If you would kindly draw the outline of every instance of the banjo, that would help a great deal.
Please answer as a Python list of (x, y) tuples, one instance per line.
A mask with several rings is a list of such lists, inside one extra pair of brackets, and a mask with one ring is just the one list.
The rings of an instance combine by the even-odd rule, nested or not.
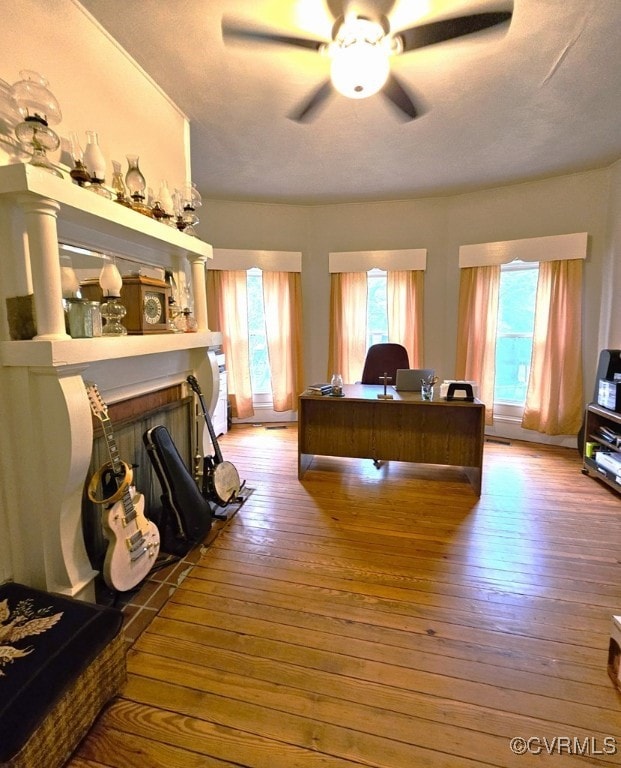
[(215, 501), (218, 505), (223, 507), (236, 500), (241, 489), (239, 475), (234, 465), (230, 462), (224, 461), (222, 456), (211, 420), (205, 405), (204, 399), (197, 380), (193, 375), (189, 375), (186, 380), (192, 389), (198, 397), (214, 450), (214, 456), (204, 456), (202, 495), (206, 498)]

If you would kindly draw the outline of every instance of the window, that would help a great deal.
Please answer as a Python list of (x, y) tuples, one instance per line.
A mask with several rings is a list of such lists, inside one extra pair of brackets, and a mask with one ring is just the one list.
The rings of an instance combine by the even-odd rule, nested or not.
[(301, 295), (301, 252), (245, 251), (214, 249), (214, 265), (207, 270), (206, 285), (209, 324), (213, 330), (222, 332), (228, 375), (228, 392), (233, 419), (242, 420), (254, 417), (254, 406), (259, 405), (269, 419), (273, 413), (295, 412), (297, 404), (297, 397), (303, 386)]
[(528, 262), (512, 262), (501, 267), (496, 345), (496, 359), (494, 397), (495, 403), (517, 406), (523, 406), (525, 402), (530, 369), (534, 323), (535, 304), (539, 267), (538, 263)]
[(263, 291), (262, 271), (258, 267), (247, 270), (248, 331), (249, 337), (249, 365), (253, 397), (262, 396), (256, 399), (264, 402), (271, 401), (271, 377), (266, 330)]
[[(359, 381), (363, 369), (367, 350), (371, 344), (390, 341), (405, 346), (410, 362), (417, 366), (422, 357), (422, 305), (424, 269), (389, 269), (372, 268), (358, 271), (331, 269), (330, 324), (328, 371), (339, 371), (347, 382)], [(339, 266), (337, 259), (334, 267)]]
[[(583, 408), (581, 350), (582, 284), (583, 261), (587, 255), (588, 233), (571, 234), (460, 246), (459, 265), (461, 270), (458, 318), (458, 339), (455, 372), (456, 376), (479, 382), (480, 399), (486, 404), (486, 425), (492, 425), (497, 414), (519, 421), (522, 428), (550, 435), (569, 435), (577, 433), (581, 425)], [(503, 309), (499, 311), (501, 277), (504, 284), (502, 293)]]
[(387, 284), (386, 272), (379, 269), (372, 269), (367, 272), (367, 347), (375, 344), (388, 342)]

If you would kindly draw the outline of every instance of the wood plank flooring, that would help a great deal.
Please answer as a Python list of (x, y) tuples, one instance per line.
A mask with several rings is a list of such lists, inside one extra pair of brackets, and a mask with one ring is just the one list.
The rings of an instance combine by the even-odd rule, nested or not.
[[(69, 764), (71, 768), (196, 768), (234, 766), (277, 768), (342, 768), (356, 766), (445, 768), (621, 765), (621, 697), (605, 672), (612, 615), (621, 612), (621, 497), (581, 473), (577, 451), (522, 443), (486, 443), (482, 494), (479, 500), (460, 470), (386, 463), (376, 470), (371, 461), (317, 458), (301, 484), (297, 479), (297, 430), (292, 424), (283, 429), (236, 427), (219, 442), (225, 457), (255, 491), (202, 556), (128, 653), (129, 680), (121, 696), (106, 709)], [(517, 736), (529, 740), (526, 755), (513, 752), (509, 742)]]

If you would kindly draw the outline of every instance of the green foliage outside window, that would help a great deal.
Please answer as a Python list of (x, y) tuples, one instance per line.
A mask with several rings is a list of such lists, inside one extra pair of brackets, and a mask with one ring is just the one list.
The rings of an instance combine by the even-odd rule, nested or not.
[(525, 401), (531, 360), (535, 304), (538, 273), (538, 263), (529, 264), (507, 265), (501, 271), (496, 350), (496, 368), (494, 402), (523, 405)]

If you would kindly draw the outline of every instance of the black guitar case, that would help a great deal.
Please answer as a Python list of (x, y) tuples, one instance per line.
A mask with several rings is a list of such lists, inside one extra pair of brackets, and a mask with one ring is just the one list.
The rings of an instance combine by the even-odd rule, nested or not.
[(161, 498), (165, 520), (160, 527), (162, 534), (162, 545), (168, 553), (180, 555), (187, 553), (193, 545), (203, 540), (211, 528), (213, 515), (210, 503), (204, 498), (182, 459), (166, 427), (161, 424), (146, 431), (143, 436), (143, 441), (163, 492)]

